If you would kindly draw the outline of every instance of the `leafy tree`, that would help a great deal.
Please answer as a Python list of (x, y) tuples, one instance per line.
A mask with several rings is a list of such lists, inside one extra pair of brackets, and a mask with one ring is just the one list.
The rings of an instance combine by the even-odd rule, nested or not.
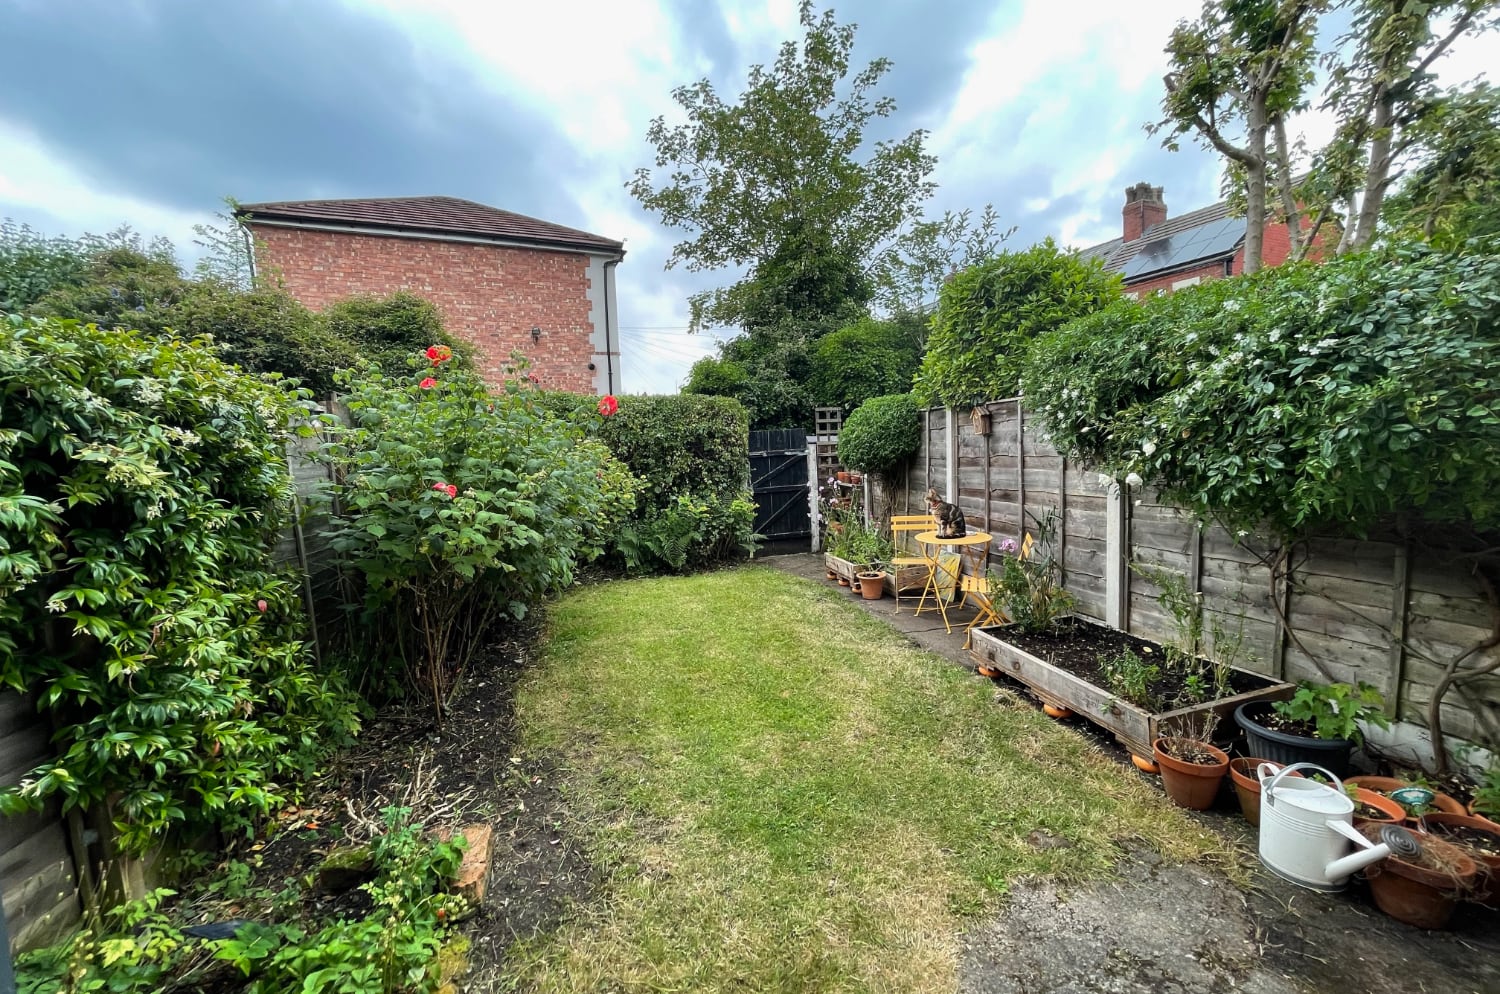
[(943, 288), (927, 351), (913, 389), (919, 402), (959, 407), (1018, 394), (1020, 371), (1033, 339), (1102, 308), (1120, 298), (1119, 277), (1104, 270), (1101, 260), (1086, 261), (1062, 251), (1050, 239), (1023, 251), (1006, 252), (954, 276)]
[(659, 115), (646, 133), (662, 176), (643, 166), (627, 186), (633, 196), (669, 226), (692, 234), (675, 246), (667, 265), (697, 271), (746, 266), (751, 272), (731, 287), (697, 293), (690, 299), (693, 327), (741, 323), (755, 283), (774, 281), (779, 270), (818, 271), (829, 254), (862, 267), (908, 223), (916, 219), (935, 186), (927, 178), (936, 160), (924, 150), (925, 131), (917, 130), (896, 141), (868, 141), (866, 131), (872, 121), (892, 115), (895, 100), (874, 93), (892, 63), (879, 57), (854, 74), (844, 93), (840, 91), (848, 74), (856, 26), (837, 24), (832, 10), (816, 15), (811, 0), (801, 0), (798, 17), (805, 34), (801, 42), (785, 41), (771, 66), (753, 65), (738, 103), (725, 102), (707, 79), (675, 89), (671, 95), (688, 120), (672, 127)]
[[(667, 264), (704, 272), (742, 266), (747, 271), (736, 283), (690, 297), (692, 328), (720, 325), (763, 327), (784, 317), (851, 319), (851, 311), (878, 297), (889, 309), (902, 300), (923, 302), (923, 287), (929, 285), (931, 249), (994, 241), (992, 211), (973, 228), (968, 211), (928, 222), (921, 207), (936, 189), (929, 176), (937, 160), (925, 151), (926, 131), (916, 130), (895, 140), (871, 140), (870, 124), (895, 113), (895, 99), (875, 93), (892, 62), (880, 57), (850, 74), (856, 25), (838, 23), (831, 9), (818, 15), (811, 0), (802, 0), (798, 12), (804, 38), (784, 42), (771, 66), (753, 65), (737, 102), (725, 101), (706, 78), (671, 93), (687, 121), (670, 126), (663, 115), (652, 120), (646, 136), (655, 150), (655, 168), (641, 167), (626, 186), (635, 198), (666, 225), (689, 235), (675, 246)], [(927, 283), (911, 280), (917, 270)]]
[[(1318, 0), (1207, 0), (1197, 20), (1179, 22), (1167, 46), (1171, 69), (1165, 78), (1166, 93), (1162, 103), (1163, 117), (1149, 127), (1154, 132), (1165, 132), (1164, 145), (1176, 149), (1183, 135), (1190, 135), (1229, 159), (1231, 177), (1242, 182), (1246, 220), (1245, 271), (1250, 274), (1261, 268), (1268, 184), (1273, 174), (1272, 161), (1278, 159), (1282, 177), (1289, 178), (1285, 153), (1285, 123), (1288, 115), (1303, 105), (1305, 91), (1312, 81), (1316, 16), (1326, 5)], [(1298, 211), (1289, 213), (1294, 225)]]
[(814, 347), (808, 384), (815, 402), (818, 406), (836, 406), (851, 411), (873, 397), (907, 391), (922, 360), (915, 327), (925, 327), (926, 321), (918, 315), (904, 313), (897, 317), (885, 320), (867, 317), (821, 338)]
[(813, 406), (811, 393), (806, 385), (811, 371), (809, 338), (823, 329), (801, 325), (791, 325), (770, 329), (761, 329), (723, 343), (719, 358), (706, 358), (694, 364), (683, 393), (730, 397), (740, 402), (749, 415), (751, 428), (755, 430), (801, 426), (807, 423)]
[(225, 199), (226, 210), (215, 214), (217, 224), (202, 223), (192, 226), (196, 237), (193, 242), (204, 251), (195, 267), (195, 274), (200, 280), (217, 282), (230, 287), (246, 290), (252, 288), (255, 277), (250, 230), (241, 223), (235, 213), (240, 205), (233, 197)]
[[(1322, 198), (1320, 215), (1342, 203), (1347, 214), (1339, 252), (1361, 251), (1374, 240), (1386, 192), (1399, 175), (1399, 163), (1420, 149), (1421, 140), (1442, 136), (1442, 129), (1427, 120), (1443, 108), (1431, 70), (1459, 37), (1491, 29), (1500, 21), (1500, 14), (1491, 0), (1437, 0), (1431, 3), (1402, 0), (1347, 0), (1352, 16), (1351, 29), (1330, 54), (1331, 78), (1325, 108), (1334, 112), (1339, 122), (1334, 139), (1316, 159), (1312, 186)], [(1447, 31), (1440, 35), (1433, 28), (1447, 22)]]
[(1485, 83), (1472, 89), (1449, 91), (1435, 110), (1421, 121), (1417, 141), (1427, 154), (1409, 173), (1397, 192), (1386, 200), (1384, 215), (1395, 236), (1421, 238), (1446, 249), (1457, 249), (1471, 239), (1500, 234), (1500, 91)]
[(921, 432), (920, 412), (911, 394), (895, 394), (871, 398), (849, 415), (841, 430), (838, 445), (839, 460), (842, 464), (861, 471), (887, 476), (901, 470), (920, 448)]

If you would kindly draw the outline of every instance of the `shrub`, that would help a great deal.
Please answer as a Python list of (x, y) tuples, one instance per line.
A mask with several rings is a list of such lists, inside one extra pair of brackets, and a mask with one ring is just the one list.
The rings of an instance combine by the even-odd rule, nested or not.
[(1323, 265), (1289, 265), (1136, 303), (1120, 303), (1050, 334), (1036, 344), (1025, 374), (1026, 391), (1059, 449), (1108, 470), (1135, 474), (1158, 483), (1167, 497), (1247, 531), (1263, 521), (1284, 537), (1316, 530), (1361, 534), (1392, 514), (1483, 529), (1500, 526), (1500, 360), (1494, 301), (1500, 298), (1500, 250), (1456, 256), (1408, 246), (1374, 254), (1342, 256)]
[(28, 227), (7, 219), (0, 226), (0, 312), (22, 312), (57, 288), (81, 281), (87, 269), (89, 252), (84, 245), (65, 238), (43, 236)]
[(336, 681), (315, 671), (303, 642), (297, 589), (273, 570), (271, 550), (291, 492), (284, 453), (293, 420), (305, 415), (296, 393), (238, 372), (217, 359), (208, 343), (49, 319), (12, 316), (0, 323), (0, 657), (0, 683), (33, 692), (56, 719), (58, 753), (0, 798), (5, 811), (34, 805), (59, 794), (66, 808), (107, 803), (125, 850), (138, 852), (158, 843), (168, 828), (186, 823), (231, 826), (270, 810), (282, 797), (279, 778), (308, 771), (326, 745), (344, 740), (357, 727), (351, 700)]
[(405, 378), (423, 350), (434, 344), (447, 345), (455, 354), (454, 365), (465, 367), (472, 366), (471, 348), (445, 332), (438, 309), (427, 300), (411, 292), (399, 291), (386, 297), (358, 296), (333, 303), (323, 310), (322, 317), (332, 335), (353, 343), (361, 356), (371, 361), (390, 377)]
[(938, 401), (950, 407), (968, 407), (984, 401), (1017, 395), (1022, 366), (1033, 339), (1120, 299), (1120, 278), (1105, 271), (1100, 260), (1086, 261), (1058, 249), (1050, 239), (1025, 251), (1005, 252), (952, 277), (942, 289), (924, 361), (916, 379), (915, 395), (924, 405)]
[(897, 473), (919, 450), (921, 439), (920, 414), (914, 399), (909, 393), (872, 398), (851, 414), (840, 431), (838, 449), (840, 463), (854, 469), (881, 475)]
[(813, 348), (809, 386), (815, 402), (823, 406), (837, 406), (849, 412), (874, 397), (907, 392), (921, 363), (920, 336), (920, 317), (904, 316), (898, 319), (880, 320), (868, 317), (822, 337)]
[(355, 345), (329, 329), (324, 322), (283, 290), (262, 286), (243, 291), (214, 282), (195, 283), (163, 317), (178, 333), (190, 336), (210, 335), (226, 360), (254, 373), (276, 373), (293, 378), (316, 395), (322, 398), (334, 392), (334, 372), (357, 365), (360, 357)]
[(745, 410), (732, 399), (689, 395), (621, 397), (618, 413), (598, 425), (599, 437), (642, 483), (639, 510), (625, 523), (616, 544), (628, 567), (635, 569), (665, 568), (678, 571), (707, 564), (753, 549), (754, 502), (749, 491), (748, 431)]
[(633, 508), (634, 479), (601, 443), (584, 438), (584, 427), (551, 418), (532, 403), (529, 389), (514, 380), (492, 395), (475, 374), (435, 355), (429, 368), (398, 379), (370, 367), (344, 376), (352, 425), (335, 431), (328, 452), (340, 476), (339, 513), (329, 534), (333, 545), (364, 582), (363, 622), (376, 637), (360, 640), (361, 653), (376, 664), (370, 676), (378, 681), (405, 672), (408, 687), (432, 692), (439, 710), (449, 682), (468, 660), (491, 621), (504, 617), (522, 618), (533, 601), (572, 582), (576, 565), (601, 553), (615, 526)]

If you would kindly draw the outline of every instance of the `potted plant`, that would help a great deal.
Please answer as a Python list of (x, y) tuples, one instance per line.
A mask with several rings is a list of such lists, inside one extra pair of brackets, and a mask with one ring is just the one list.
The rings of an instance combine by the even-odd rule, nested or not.
[(1425, 815), (1421, 823), (1422, 830), (1453, 844), (1465, 852), (1480, 868), (1470, 898), (1478, 903), (1489, 905), (1500, 895), (1500, 825), (1481, 817), (1441, 812)]
[(1434, 812), (1465, 814), (1465, 808), (1460, 802), (1448, 795), (1435, 790), (1420, 776), (1409, 779), (1364, 775), (1348, 777), (1346, 782), (1384, 797), (1403, 810), (1403, 817), (1413, 821)]
[[(1239, 801), (1242, 814), (1251, 825), (1259, 826), (1261, 789), (1257, 771), (1261, 764), (1269, 764), (1278, 773), (1282, 765), (1257, 757), (1237, 757), (1229, 761), (1229, 773)], [(1294, 771), (1288, 776), (1301, 777), (1301, 773)]]
[[(1367, 867), (1364, 871), (1376, 904), (1382, 911), (1402, 922), (1425, 929), (1439, 929), (1446, 926), (1460, 897), (1469, 891), (1478, 873), (1477, 863), (1456, 846), (1432, 835), (1418, 835), (1420, 850), (1416, 855), (1405, 857), (1394, 854)], [(1384, 825), (1369, 823), (1359, 829), (1367, 838), (1379, 843)]]
[(880, 599), (884, 592), (884, 582), (886, 574), (883, 570), (873, 569), (868, 569), (857, 573), (861, 595), (867, 600), (873, 600)]
[(1194, 810), (1206, 810), (1212, 806), (1218, 794), (1221, 783), (1230, 766), (1229, 755), (1208, 741), (1216, 716), (1205, 725), (1201, 735), (1160, 737), (1153, 744), (1153, 756), (1159, 768), (1164, 788), (1175, 804)]
[(1360, 722), (1369, 722), (1388, 729), (1383, 699), (1377, 688), (1362, 682), (1355, 686), (1343, 683), (1321, 685), (1303, 681), (1289, 700), (1274, 702), (1248, 702), (1235, 710), (1235, 721), (1247, 734), (1247, 751), (1286, 765), (1303, 762), (1319, 765), (1342, 777), (1348, 772), (1350, 754), (1354, 746), (1364, 742)]

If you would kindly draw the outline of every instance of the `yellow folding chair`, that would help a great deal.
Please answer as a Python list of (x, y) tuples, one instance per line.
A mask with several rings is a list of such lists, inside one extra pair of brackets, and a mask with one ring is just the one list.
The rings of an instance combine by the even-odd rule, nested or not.
[(901, 600), (900, 568), (904, 566), (919, 566), (925, 569), (930, 565), (928, 557), (915, 547), (911, 537), (919, 533), (932, 530), (937, 526), (934, 517), (929, 514), (892, 515), (892, 543), (895, 551), (890, 564), (896, 589), (897, 610), (899, 611)]
[(969, 649), (972, 642), (972, 629), (984, 625), (997, 625), (1004, 624), (1006, 620), (1003, 613), (996, 609), (991, 599), (988, 580), (986, 576), (973, 576), (966, 573), (960, 577), (960, 587), (963, 597), (963, 604), (973, 606), (977, 611), (976, 615), (965, 628), (966, 639), (964, 649)]

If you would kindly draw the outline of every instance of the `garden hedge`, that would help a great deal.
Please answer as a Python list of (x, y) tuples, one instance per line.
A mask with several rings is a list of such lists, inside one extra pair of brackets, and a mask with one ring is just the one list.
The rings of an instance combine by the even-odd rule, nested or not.
[(1283, 536), (1319, 531), (1360, 535), (1394, 515), (1483, 531), (1500, 526), (1500, 247), (1492, 243), (1485, 251), (1461, 256), (1413, 246), (1339, 257), (1324, 264), (1288, 265), (1136, 302), (1121, 302), (1038, 339), (1024, 372), (1025, 393), (1059, 449), (1116, 474), (1135, 472), (1199, 514), (1249, 529), (1264, 521)]

